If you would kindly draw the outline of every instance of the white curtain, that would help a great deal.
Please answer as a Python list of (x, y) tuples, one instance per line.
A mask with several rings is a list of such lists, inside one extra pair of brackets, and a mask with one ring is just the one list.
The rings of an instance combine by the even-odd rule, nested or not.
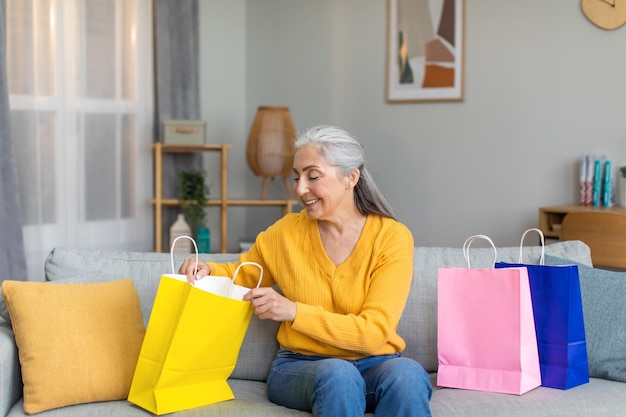
[(50, 249), (59, 245), (118, 250), (149, 250), (153, 247), (152, 172), (152, 144), (154, 137), (153, 115), (152, 4), (150, 0), (7, 0), (7, 65), (12, 132), (14, 140), (28, 279), (43, 280), (43, 264)]
[(13, 143), (10, 126), (10, 117), (6, 68), (6, 0), (0, 0), (0, 283), (5, 279), (24, 280), (26, 273), (26, 266), (23, 242), (17, 185), (17, 176)]

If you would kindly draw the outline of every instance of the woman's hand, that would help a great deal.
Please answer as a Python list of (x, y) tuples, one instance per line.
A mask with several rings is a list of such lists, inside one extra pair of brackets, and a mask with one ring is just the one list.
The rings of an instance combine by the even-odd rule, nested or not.
[(281, 295), (270, 287), (261, 287), (252, 289), (244, 295), (244, 301), (251, 301), (255, 310), (255, 314), (261, 319), (270, 319), (276, 321), (286, 321), (291, 322), (295, 319), (296, 313), (296, 303)]
[(211, 269), (208, 264), (198, 260), (197, 271), (196, 268), (196, 258), (186, 258), (183, 262), (179, 269), (178, 273), (183, 274), (187, 276), (187, 281), (193, 285), (195, 281), (200, 279), (211, 274)]

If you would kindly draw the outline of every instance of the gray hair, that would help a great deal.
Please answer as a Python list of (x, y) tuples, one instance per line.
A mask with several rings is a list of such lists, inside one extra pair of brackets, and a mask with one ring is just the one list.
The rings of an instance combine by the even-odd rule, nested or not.
[(365, 167), (365, 161), (364, 150), (358, 141), (346, 131), (332, 126), (316, 126), (298, 136), (295, 145), (296, 152), (304, 146), (313, 146), (326, 162), (338, 169), (340, 174), (346, 176), (360, 169), (360, 177), (354, 189), (354, 198), (357, 209), (364, 215), (375, 214), (394, 219), (396, 218), (389, 204)]

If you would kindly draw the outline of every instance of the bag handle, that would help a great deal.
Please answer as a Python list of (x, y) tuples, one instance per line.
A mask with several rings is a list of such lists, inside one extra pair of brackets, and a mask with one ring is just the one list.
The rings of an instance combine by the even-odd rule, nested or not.
[(182, 238), (185, 238), (191, 240), (195, 249), (195, 255), (196, 253), (195, 259), (196, 263), (195, 264), (195, 270), (197, 273), (199, 260), (198, 257), (198, 251), (196, 243), (194, 239), (188, 236), (182, 235), (177, 237), (176, 237), (172, 243), (172, 245), (170, 251), (170, 255), (172, 271), (172, 274), (176, 274), (176, 269), (175, 271), (174, 263), (173, 250), (175, 246), (177, 241)]
[[(195, 263), (196, 261), (195, 269), (196, 273), (198, 269), (199, 258), (198, 251), (196, 243), (194, 239), (188, 236), (178, 236), (178, 237), (173, 240), (170, 252), (171, 264), (173, 274), (176, 274), (174, 263), (173, 250), (176, 244), (179, 239), (183, 238), (190, 239), (194, 246), (195, 250)], [(241, 267), (245, 265), (253, 265), (259, 268), (260, 274), (256, 287), (257, 288), (259, 287), (262, 281), (263, 275), (263, 268), (260, 264), (253, 262), (242, 262), (236, 269), (233, 277), (231, 280), (231, 284), (229, 290), (229, 296), (233, 295), (232, 294), (232, 290), (235, 284), (235, 279), (238, 274)]]
[(253, 265), (259, 268), (260, 272), (260, 274), (259, 279), (255, 288), (259, 288), (262, 281), (263, 275), (263, 267), (259, 264), (255, 262), (251, 262), (249, 261), (247, 262), (243, 262), (236, 268), (235, 272), (231, 281), (231, 285), (229, 289), (229, 294), (227, 295), (231, 296), (232, 294), (232, 290), (235, 284), (235, 280), (241, 267), (245, 265)]
[(541, 265), (545, 265), (545, 243), (544, 236), (541, 230), (537, 228), (530, 228), (523, 233), (520, 244), (519, 261), (518, 263), (520, 264), (524, 263), (522, 261), (523, 257), (522, 256), (523, 244), (525, 237), (529, 232), (534, 231), (538, 233), (540, 237), (541, 247), (541, 254), (539, 264)]
[(497, 250), (495, 245), (489, 237), (485, 235), (473, 235), (468, 238), (465, 242), (463, 246), (463, 252), (468, 268), (471, 268), (469, 254), (469, 249), (471, 244), (474, 240), (481, 239), (487, 240), (492, 246), (494, 252), (494, 256), (493, 263), (491, 268), (494, 269), (497, 257)]

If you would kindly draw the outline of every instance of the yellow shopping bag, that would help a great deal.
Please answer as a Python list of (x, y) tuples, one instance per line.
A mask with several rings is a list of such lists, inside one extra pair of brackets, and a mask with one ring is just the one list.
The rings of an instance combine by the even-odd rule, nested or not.
[(129, 401), (157, 415), (193, 408), (235, 398), (226, 380), (235, 368), (240, 348), (252, 315), (251, 303), (242, 300), (243, 295), (250, 289), (233, 284), (240, 268), (247, 264), (252, 264), (260, 268), (259, 286), (263, 272), (262, 267), (256, 263), (242, 263), (236, 271), (233, 278), (209, 276), (197, 281), (195, 285), (189, 285), (184, 275), (174, 274), (163, 275), (160, 282), (128, 396)]

